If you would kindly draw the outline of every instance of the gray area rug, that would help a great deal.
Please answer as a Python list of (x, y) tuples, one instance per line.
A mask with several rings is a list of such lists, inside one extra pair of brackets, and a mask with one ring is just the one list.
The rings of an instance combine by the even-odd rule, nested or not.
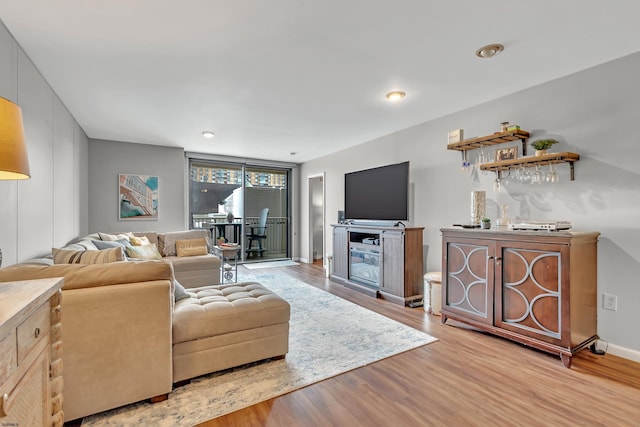
[(250, 270), (257, 269), (270, 268), (274, 267), (293, 266), (298, 265), (298, 263), (294, 261), (290, 260), (281, 260), (277, 261), (269, 261), (253, 263), (245, 263), (244, 266), (248, 269), (252, 269)]
[(288, 301), (292, 309), (290, 324), (290, 350), (284, 360), (260, 362), (196, 378), (188, 385), (175, 389), (166, 401), (154, 404), (143, 402), (130, 405), (85, 418), (82, 425), (109, 426), (151, 425), (156, 426), (191, 426), (252, 405), (388, 357), (436, 341), (433, 337), (297, 280), (281, 272), (260, 274), (252, 272), (239, 276), (242, 281), (258, 281)]

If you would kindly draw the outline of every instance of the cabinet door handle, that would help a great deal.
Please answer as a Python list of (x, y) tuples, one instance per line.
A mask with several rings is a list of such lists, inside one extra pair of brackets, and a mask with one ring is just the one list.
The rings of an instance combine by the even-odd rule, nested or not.
[(37, 338), (39, 337), (41, 330), (40, 332), (40, 328), (36, 327), (34, 331), (34, 337)]
[(5, 394), (1, 396), (0, 401), (0, 417), (5, 417), (9, 415), (10, 409), (9, 395)]
[(490, 260), (494, 259), (494, 256), (488, 256), (488, 258), (486, 259)]

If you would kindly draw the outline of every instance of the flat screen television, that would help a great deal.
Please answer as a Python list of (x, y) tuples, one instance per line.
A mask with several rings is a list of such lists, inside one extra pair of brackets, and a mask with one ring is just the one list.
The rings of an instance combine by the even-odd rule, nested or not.
[(349, 173), (345, 173), (345, 220), (394, 221), (408, 221), (409, 165), (409, 161), (401, 163), (388, 165)]

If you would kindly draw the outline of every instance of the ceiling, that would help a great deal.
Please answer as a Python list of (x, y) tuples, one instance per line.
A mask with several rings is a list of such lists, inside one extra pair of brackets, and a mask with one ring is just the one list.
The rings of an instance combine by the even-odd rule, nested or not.
[[(640, 41), (637, 24), (640, 6), (638, 0), (612, 0), (605, 2), (543, 0), (529, 1), (497, 0), (339, 0), (133, 0), (61, 0), (46, 2), (38, 0), (1, 0), (0, 18), (90, 138), (181, 147), (189, 151), (300, 163), (572, 73), (639, 51)], [(489, 43), (502, 43), (506, 50), (492, 59), (478, 59), (473, 52)], [(384, 98), (386, 92), (400, 89), (408, 94), (401, 102), (391, 103)], [(216, 133), (214, 139), (206, 139), (200, 134), (207, 129)]]

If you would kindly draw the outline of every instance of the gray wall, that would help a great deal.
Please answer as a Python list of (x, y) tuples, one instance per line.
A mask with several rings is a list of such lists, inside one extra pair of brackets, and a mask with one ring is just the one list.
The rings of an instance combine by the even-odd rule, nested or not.
[[(331, 225), (338, 209), (343, 209), (344, 172), (410, 160), (412, 185), (411, 220), (414, 225), (425, 227), (426, 270), (441, 271), (441, 247), (440, 228), (468, 221), (471, 190), (486, 190), (487, 196), (488, 216), (495, 220), (499, 216), (498, 207), (506, 202), (511, 217), (530, 219), (570, 220), (576, 229), (601, 231), (598, 255), (598, 334), (609, 343), (609, 351), (640, 361), (640, 333), (636, 327), (640, 322), (640, 192), (640, 141), (633, 128), (640, 114), (640, 86), (637, 81), (640, 70), (640, 52), (633, 55), (398, 132), (301, 165), (301, 182), (306, 183), (306, 177), (326, 170), (327, 253), (332, 251)], [(480, 175), (480, 188), (474, 188), (469, 173), (460, 172), (461, 155), (446, 149), (448, 131), (463, 127), (466, 138), (490, 134), (498, 130), (501, 121), (516, 123), (533, 134), (531, 140), (548, 135), (559, 140), (553, 151), (573, 151), (582, 157), (576, 164), (575, 181), (570, 181), (568, 165), (559, 166), (560, 182), (556, 184), (511, 184), (499, 194), (492, 190), (493, 174)], [(308, 206), (302, 202), (299, 217), (301, 258), (308, 258)], [(618, 311), (607, 311), (602, 309), (602, 292), (618, 295)], [(302, 188), (301, 200), (308, 200), (307, 188)]]
[(22, 111), (31, 175), (31, 179), (20, 181), (0, 181), (0, 247), (3, 252), (3, 265), (9, 265), (33, 257), (50, 254), (52, 247), (61, 246), (87, 230), (88, 219), (87, 200), (87, 177), (88, 140), (83, 131), (5, 27), (0, 22), (0, 96), (17, 103)]
[[(89, 232), (144, 231), (173, 231), (187, 229), (185, 203), (185, 158), (183, 148), (178, 148), (90, 139), (89, 144), (89, 168), (91, 176), (89, 188)], [(158, 202), (159, 214), (157, 220), (119, 220), (118, 215), (119, 198), (118, 189), (118, 174), (154, 175), (159, 177), (158, 192)]]

